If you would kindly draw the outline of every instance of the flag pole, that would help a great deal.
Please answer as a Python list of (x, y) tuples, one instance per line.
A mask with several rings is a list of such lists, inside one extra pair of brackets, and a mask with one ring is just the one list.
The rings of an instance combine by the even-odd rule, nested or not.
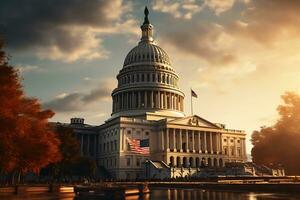
[(193, 103), (192, 99), (193, 101), (192, 88), (190, 93), (191, 97), (191, 115), (193, 115)]

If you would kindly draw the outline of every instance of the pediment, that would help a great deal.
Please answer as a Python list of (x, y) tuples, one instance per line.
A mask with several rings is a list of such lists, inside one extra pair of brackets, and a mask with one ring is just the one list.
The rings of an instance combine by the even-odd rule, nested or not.
[(182, 118), (169, 121), (168, 123), (172, 124), (181, 125), (189, 126), (202, 127), (220, 129), (220, 127), (215, 124), (196, 115), (192, 115), (194, 116), (190, 116)]

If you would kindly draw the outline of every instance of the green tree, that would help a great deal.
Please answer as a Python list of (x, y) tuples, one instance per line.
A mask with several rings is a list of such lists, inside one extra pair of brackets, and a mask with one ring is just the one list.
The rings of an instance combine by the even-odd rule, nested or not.
[(272, 126), (268, 127), (264, 127), (259, 131), (254, 131), (252, 135), (252, 141), (253, 147), (252, 152), (253, 161), (258, 164), (266, 165), (271, 167), (275, 166), (282, 165), (288, 174), (293, 175), (300, 175), (300, 169), (299, 167), (300, 163), (300, 100), (300, 96), (292, 92), (288, 92), (282, 95), (283, 104), (279, 105), (277, 109), (280, 117), (276, 123)]

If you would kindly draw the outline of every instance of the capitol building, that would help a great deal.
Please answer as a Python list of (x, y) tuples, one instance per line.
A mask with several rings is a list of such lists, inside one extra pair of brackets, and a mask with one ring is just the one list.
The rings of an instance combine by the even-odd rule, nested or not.
[[(204, 167), (219, 168), (224, 167), (227, 162), (246, 162), (246, 153), (245, 132), (240, 130), (226, 129), (225, 125), (211, 122), (197, 115), (186, 116), (184, 110), (184, 103), (185, 95), (178, 86), (180, 78), (173, 67), (169, 55), (155, 43), (153, 36), (153, 26), (149, 21), (146, 7), (144, 21), (141, 27), (141, 38), (137, 45), (126, 56), (124, 63), (117, 76), (118, 85), (112, 92), (112, 116), (99, 126), (91, 126), (84, 123), (84, 119), (78, 118), (72, 118), (70, 123), (81, 143), (81, 151), (83, 155), (90, 156), (96, 160), (98, 165), (103, 167), (108, 171), (112, 178), (119, 179), (131, 179), (142, 178), (146, 176), (154, 178), (161, 176), (172, 178), (189, 176), (192, 171), (198, 172)], [(182, 173), (170, 174), (171, 169), (180, 171)], [(163, 171), (167, 174), (159, 175)]]

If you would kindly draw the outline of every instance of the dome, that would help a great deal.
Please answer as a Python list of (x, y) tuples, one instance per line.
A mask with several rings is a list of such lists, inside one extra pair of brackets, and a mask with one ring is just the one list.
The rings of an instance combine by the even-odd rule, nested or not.
[(125, 67), (129, 65), (132, 65), (136, 63), (140, 63), (145, 62), (150, 63), (154, 62), (164, 64), (171, 66), (170, 60), (168, 55), (162, 48), (158, 46), (153, 43), (144, 42), (140, 42), (137, 46), (132, 49), (127, 55), (125, 59), (123, 67)]
[(159, 118), (162, 116), (175, 117), (183, 117), (184, 94), (178, 86), (179, 76), (172, 67), (170, 61), (168, 54), (154, 42), (153, 35), (153, 27), (150, 23), (148, 17), (148, 10), (146, 6), (144, 13), (145, 13), (145, 17), (144, 22), (141, 27), (142, 32), (142, 36), (137, 46), (131, 49), (125, 58), (123, 67), (117, 75), (118, 85), (112, 92), (113, 105), (112, 106), (112, 117), (127, 116), (132, 116), (145, 118), (145, 116), (155, 116)]

